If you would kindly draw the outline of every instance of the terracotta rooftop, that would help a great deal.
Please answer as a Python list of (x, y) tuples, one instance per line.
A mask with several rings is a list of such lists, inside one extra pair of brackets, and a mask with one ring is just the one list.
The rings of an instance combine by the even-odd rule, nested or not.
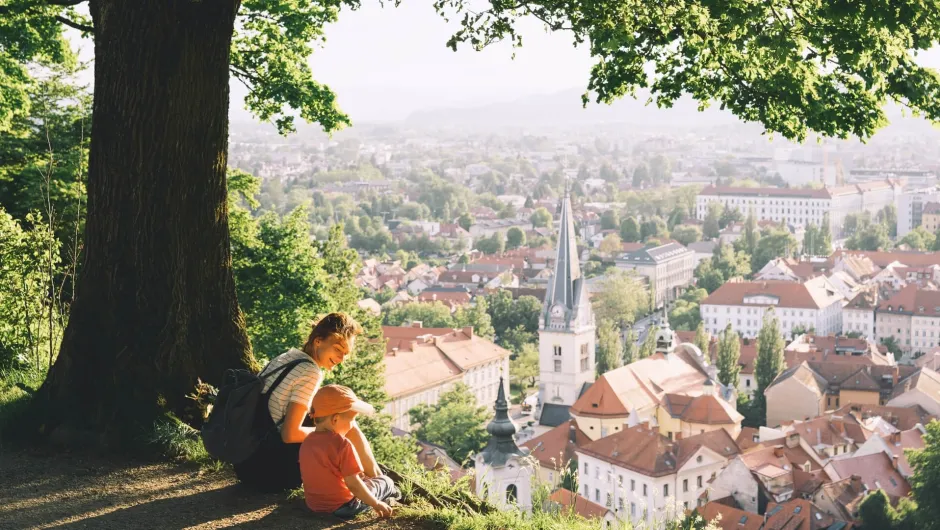
[(719, 429), (681, 439), (677, 441), (671, 441), (646, 425), (641, 424), (599, 439), (579, 449), (579, 451), (617, 466), (632, 470), (647, 476), (657, 477), (674, 474), (683, 464), (704, 446), (728, 460), (740, 452), (732, 437), (723, 429)]
[(717, 523), (717, 528), (724, 530), (760, 530), (763, 523), (763, 517), (757, 514), (749, 512), (723, 504), (715, 502), (709, 502), (695, 510), (706, 521), (713, 521), (720, 517)]
[(913, 449), (922, 449), (926, 446), (923, 437), (923, 432), (917, 427), (911, 429), (884, 435), (876, 435), (882, 443), (882, 447), (893, 456), (898, 458), (898, 468), (902, 475), (908, 477), (913, 473), (906, 455), (906, 450)]
[(658, 405), (666, 393), (679, 393), (694, 396), (702, 394), (703, 384), (709, 377), (677, 348), (677, 353), (669, 355), (655, 354), (650, 357), (610, 371), (602, 375), (575, 403), (571, 408), (572, 414), (594, 417), (625, 417), (633, 410), (649, 410)]
[(575, 452), (577, 448), (588, 444), (591, 440), (577, 426), (575, 420), (569, 420), (526, 442), (521, 446), (530, 450), (530, 455), (536, 458), (543, 468), (564, 470), (569, 462), (578, 460)]
[(862, 364), (875, 364), (886, 365), (890, 363), (889, 359), (879, 351), (877, 347), (863, 338), (853, 338), (829, 336), (821, 336), (806, 334), (800, 339), (789, 344), (785, 351), (786, 362), (787, 366), (793, 366), (804, 361), (811, 361), (846, 362)]
[(724, 284), (702, 301), (700, 305), (747, 305), (746, 299), (761, 296), (777, 298), (776, 306), (787, 308), (798, 308), (817, 309), (828, 306), (831, 301), (835, 300), (834, 296), (821, 296), (817, 293), (812, 292), (807, 283), (799, 283), (784, 281), (764, 281), (760, 282), (730, 282)]
[(745, 418), (736, 411), (728, 402), (714, 395), (691, 396), (679, 394), (666, 394), (663, 398), (662, 405), (672, 417), (690, 423), (713, 425), (721, 425), (738, 424)]
[(820, 530), (827, 529), (837, 521), (834, 517), (822, 511), (810, 501), (803, 499), (794, 499), (782, 504), (768, 503), (763, 530)]
[(856, 519), (858, 512), (858, 506), (865, 497), (867, 493), (859, 476), (846, 477), (847, 478), (826, 483), (822, 485), (820, 493), (833, 502), (840, 511), (841, 518), (848, 521)]
[(560, 488), (551, 494), (550, 501), (559, 505), (566, 511), (570, 510), (586, 519), (602, 519), (610, 510), (605, 507), (593, 502), (578, 494), (572, 492), (564, 488)]
[(873, 434), (863, 427), (853, 415), (839, 416), (831, 414), (804, 421), (796, 421), (785, 423), (782, 427), (787, 434), (795, 432), (811, 447), (824, 446), (862, 444)]
[(836, 257), (847, 255), (867, 257), (877, 266), (882, 268), (896, 261), (909, 266), (919, 266), (940, 265), (940, 252), (919, 252), (915, 251), (903, 252), (865, 251), (841, 250), (836, 250), (830, 256), (830, 260), (834, 260)]
[[(740, 367), (740, 374), (750, 375), (754, 373), (754, 363), (757, 353), (756, 340), (745, 338), (739, 338), (739, 350), (740, 354), (738, 363)], [(675, 335), (680, 343), (694, 343), (696, 331), (675, 331)], [(711, 363), (717, 363), (717, 337), (712, 335), (709, 345), (709, 351), (707, 355)]]
[(888, 299), (881, 300), (877, 307), (877, 313), (897, 313), (928, 317), (940, 317), (940, 291), (932, 291), (921, 289), (916, 285), (908, 284)]
[[(914, 389), (919, 390), (936, 401), (940, 403), (940, 374), (926, 367), (919, 369), (908, 377), (904, 378), (894, 388), (891, 395), (891, 399), (897, 397), (904, 393)], [(904, 368), (915, 368), (913, 367), (901, 367)], [(902, 378), (904, 376), (902, 371)]]
[(853, 456), (830, 461), (826, 468), (832, 480), (839, 480), (856, 475), (860, 477), (863, 484), (871, 491), (879, 489), (883, 489), (894, 504), (902, 497), (909, 495), (911, 490), (908, 482), (893, 465), (891, 458), (882, 451), (874, 454), (859, 456)]
[(910, 430), (917, 424), (925, 425), (936, 417), (918, 405), (910, 407), (899, 407), (852, 403), (846, 404), (839, 409), (833, 412), (833, 414), (844, 416), (852, 414), (863, 421), (874, 417), (880, 417), (899, 430)]
[(759, 429), (751, 427), (742, 426), (739, 434), (736, 440), (736, 444), (738, 445), (742, 452), (746, 452), (755, 447), (759, 444)]
[(506, 358), (510, 355), (508, 351), (485, 339), (475, 336), (470, 327), (460, 329), (383, 326), (383, 336), (386, 341), (385, 370), (385, 390), (393, 398), (407, 395), (460, 378), (466, 370), (478, 365)]
[(762, 441), (742, 455), (742, 459), (746, 466), (753, 471), (759, 471), (763, 466), (771, 465), (789, 472), (795, 467), (804, 468), (808, 462), (810, 471), (817, 471), (823, 468), (817, 456), (809, 454), (801, 445), (786, 444), (787, 438)]

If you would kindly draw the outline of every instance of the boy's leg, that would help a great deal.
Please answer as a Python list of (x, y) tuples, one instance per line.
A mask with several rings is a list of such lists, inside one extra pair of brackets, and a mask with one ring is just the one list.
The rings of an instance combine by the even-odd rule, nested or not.
[(371, 510), (369, 506), (355, 498), (354, 498), (332, 513), (333, 515), (342, 519), (347, 520), (351, 519), (362, 513)]
[(371, 446), (356, 423), (347, 434), (346, 437), (353, 445), (358, 455), (366, 475), (371, 478), (377, 477), (381, 475), (381, 471), (373, 454)]
[(399, 499), (401, 495), (391, 478), (385, 475), (381, 475), (373, 478), (368, 478), (363, 481), (366, 486), (377, 500), (384, 502), (392, 498)]

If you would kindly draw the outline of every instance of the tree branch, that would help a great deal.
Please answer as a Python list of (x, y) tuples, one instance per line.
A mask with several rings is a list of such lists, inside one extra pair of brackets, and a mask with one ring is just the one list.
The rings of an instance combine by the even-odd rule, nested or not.
[(78, 5), (87, 1), (88, 0), (45, 0), (45, 3), (52, 5), (65, 6), (74, 6)]
[(78, 30), (83, 32), (94, 33), (94, 27), (85, 25), (77, 23), (61, 15), (56, 15), (54, 18), (61, 23)]

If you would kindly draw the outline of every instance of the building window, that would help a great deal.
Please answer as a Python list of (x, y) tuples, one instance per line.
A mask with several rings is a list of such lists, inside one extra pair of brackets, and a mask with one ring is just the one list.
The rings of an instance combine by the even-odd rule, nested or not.
[(702, 476), (698, 476), (697, 479), (697, 487), (700, 488), (704, 485), (703, 484)]
[(606, 504), (605, 504), (608, 508), (612, 506), (612, 499), (610, 493), (606, 494)]
[(595, 488), (595, 502), (600, 503), (600, 494), (599, 489)]
[(647, 485), (645, 484), (643, 484), (643, 489), (642, 487), (643, 492), (643, 496), (647, 496), (648, 495), (647, 490)]
[(588, 344), (581, 344), (581, 371), (584, 372), (589, 370), (594, 368), (589, 365), (590, 360), (588, 354)]
[(557, 356), (561, 356), (562, 352), (561, 346), (557, 345), (554, 345), (553, 347), (554, 355)]
[(589, 465), (590, 464), (586, 463), (584, 465), (584, 471), (586, 478), (589, 476)]
[(635, 481), (636, 480), (632, 479), (630, 481), (630, 490), (631, 492), (635, 491)]
[(668, 484), (664, 484), (663, 489), (663, 497), (666, 498), (669, 496), (669, 486)]
[(635, 517), (636, 513), (636, 504), (632, 502), (631, 501), (630, 508), (630, 514)]
[(511, 504), (516, 502), (518, 497), (518, 493), (517, 488), (515, 484), (510, 484), (506, 489), (506, 503)]
[(562, 363), (560, 359), (555, 359), (554, 362), (554, 372), (559, 374), (562, 370)]
[(683, 479), (683, 492), (688, 492), (688, 479)]

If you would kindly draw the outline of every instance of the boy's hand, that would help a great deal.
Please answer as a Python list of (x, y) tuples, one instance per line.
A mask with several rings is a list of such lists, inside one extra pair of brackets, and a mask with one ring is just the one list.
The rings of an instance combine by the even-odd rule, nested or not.
[(376, 512), (379, 516), (383, 518), (391, 516), (393, 512), (392, 508), (387, 504), (381, 501), (377, 501), (372, 507)]

